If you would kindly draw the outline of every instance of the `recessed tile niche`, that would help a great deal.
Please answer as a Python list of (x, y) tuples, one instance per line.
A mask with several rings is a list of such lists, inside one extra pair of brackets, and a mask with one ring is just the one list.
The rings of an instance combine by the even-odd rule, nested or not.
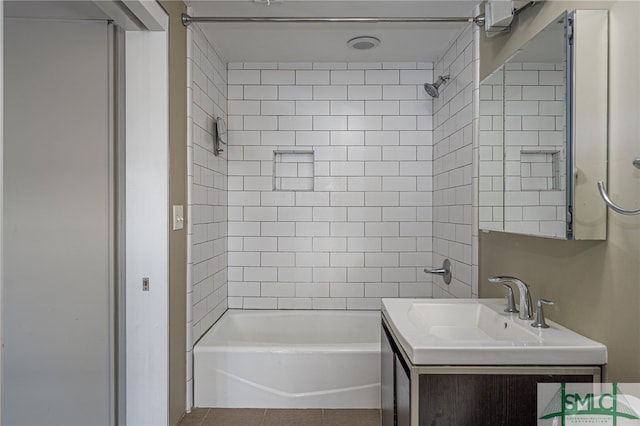
[(278, 150), (274, 151), (273, 170), (273, 191), (314, 191), (314, 150)]

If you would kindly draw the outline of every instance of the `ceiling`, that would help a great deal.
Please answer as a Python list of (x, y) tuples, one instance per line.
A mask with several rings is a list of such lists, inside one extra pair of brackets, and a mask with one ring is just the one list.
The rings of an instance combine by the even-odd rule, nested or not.
[[(462, 23), (369, 23), (365, 24), (325, 23), (199, 23), (205, 34), (225, 62), (376, 62), (388, 61), (434, 62), (466, 24)], [(469, 17), (473, 15), (474, 6), (481, 1), (457, 0), (286, 0), (281, 3), (261, 4), (251, 0), (187, 0), (191, 16), (250, 17), (270, 16), (275, 17)], [(381, 41), (379, 46), (368, 51), (359, 51), (346, 47), (347, 40), (363, 35), (378, 37)]]

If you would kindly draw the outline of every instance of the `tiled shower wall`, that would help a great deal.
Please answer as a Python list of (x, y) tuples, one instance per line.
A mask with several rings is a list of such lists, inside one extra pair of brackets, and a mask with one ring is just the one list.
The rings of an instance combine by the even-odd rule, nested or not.
[[(432, 102), (421, 86), (433, 78), (431, 63), (296, 63), (262, 64), (237, 63), (229, 65), (229, 287), (229, 307), (252, 309), (379, 309), (381, 297), (423, 297), (432, 295), (431, 279), (421, 271), (432, 264)], [(314, 190), (310, 191), (273, 190), (274, 151), (288, 151), (290, 158), (310, 149), (313, 153)]]
[(477, 286), (473, 285), (474, 266), (473, 207), (472, 189), (474, 176), (473, 145), (473, 122), (474, 60), (473, 25), (469, 24), (451, 43), (434, 65), (434, 80), (440, 75), (450, 75), (451, 79), (440, 88), (440, 96), (433, 101), (434, 184), (433, 193), (433, 264), (439, 268), (445, 258), (449, 258), (452, 264), (453, 279), (449, 286), (439, 277), (434, 278), (433, 297), (468, 297), (477, 296)]
[(227, 69), (197, 24), (188, 27), (187, 53), (188, 119), (187, 155), (188, 177), (187, 262), (187, 364), (188, 394), (187, 409), (191, 408), (192, 346), (227, 309), (227, 169), (226, 151), (219, 156), (213, 154), (213, 133), (214, 120), (218, 117), (227, 118)]

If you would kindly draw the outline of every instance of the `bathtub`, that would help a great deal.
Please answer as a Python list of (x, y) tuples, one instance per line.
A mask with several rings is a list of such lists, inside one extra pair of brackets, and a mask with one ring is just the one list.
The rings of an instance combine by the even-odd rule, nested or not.
[(228, 310), (194, 347), (194, 403), (196, 407), (249, 408), (380, 408), (380, 313), (376, 311), (357, 312), (347, 311), (264, 311)]

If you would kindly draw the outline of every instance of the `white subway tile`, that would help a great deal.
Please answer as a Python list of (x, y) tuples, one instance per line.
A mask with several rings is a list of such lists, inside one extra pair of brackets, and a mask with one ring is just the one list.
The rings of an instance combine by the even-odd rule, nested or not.
[(343, 310), (347, 307), (345, 298), (313, 298), (312, 303), (313, 309), (322, 310)]
[(260, 192), (260, 202), (262, 206), (293, 206), (295, 203), (295, 194), (292, 192)]
[(364, 283), (348, 282), (334, 282), (330, 284), (330, 293), (331, 297), (337, 298), (342, 297), (364, 297)]
[(295, 145), (295, 138), (296, 134), (292, 131), (263, 131), (259, 133), (261, 134), (260, 139), (261, 145), (271, 147), (285, 145)]
[(313, 270), (313, 278), (314, 282), (323, 283), (329, 283), (342, 282), (346, 281), (346, 268), (338, 268), (314, 267)]
[(358, 101), (331, 101), (330, 106), (330, 110), (332, 115), (365, 115), (365, 101), (360, 100)]
[(329, 101), (296, 101), (295, 114), (297, 115), (329, 115)]
[(347, 130), (347, 117), (335, 116), (313, 116), (313, 130), (328, 130), (332, 131), (343, 130)]
[(364, 192), (331, 192), (330, 200), (331, 206), (364, 206)]
[(400, 140), (399, 135), (401, 134), (397, 131), (366, 131), (365, 134), (365, 145), (398, 145)]
[(313, 96), (312, 86), (278, 86), (278, 95), (280, 100), (312, 100)]
[(361, 131), (331, 131), (331, 145), (363, 145), (364, 141), (365, 133)]
[(329, 267), (329, 253), (302, 253), (298, 252), (300, 253), (296, 253), (296, 267)]
[[(307, 251), (307, 252), (312, 250), (312, 238), (301, 236), (295, 237), (281, 237), (277, 238), (277, 243), (278, 251), (282, 251), (301, 252)], [(303, 225), (304, 224), (296, 224), (296, 228)], [(301, 235), (298, 232), (297, 235)]]
[(261, 101), (261, 114), (269, 116), (270, 115), (291, 115), (295, 114), (295, 105), (294, 101), (275, 101), (267, 100), (265, 101)]
[(364, 253), (330, 253), (330, 263), (332, 267), (364, 267)]
[(348, 88), (348, 100), (382, 100), (382, 86), (376, 85), (349, 85)]
[(253, 221), (277, 221), (278, 217), (276, 207), (244, 207), (244, 220)]
[(373, 282), (381, 282), (381, 268), (371, 268), (349, 267), (347, 270), (347, 282), (364, 282), (368, 283)]
[(244, 116), (243, 118), (245, 130), (278, 130), (278, 117), (272, 116)]
[(387, 282), (416, 282), (416, 268), (408, 267), (400, 267), (396, 268), (390, 267), (382, 268), (382, 281)]
[(314, 279), (314, 282), (310, 283), (295, 283), (295, 291), (296, 297), (329, 297), (330, 293), (330, 284), (327, 282), (320, 282)]
[(399, 267), (399, 254), (391, 252), (369, 252), (365, 254), (365, 267)]
[(329, 145), (330, 141), (330, 135), (328, 131), (296, 131), (296, 146), (310, 146), (325, 145)]
[(229, 100), (228, 103), (228, 108), (229, 114), (236, 115), (260, 115), (260, 101), (233, 100)]
[(305, 268), (297, 267), (295, 268), (278, 268), (278, 276), (280, 282), (312, 282), (312, 268)]
[(383, 161), (378, 162), (374, 161), (366, 162), (365, 172), (366, 176), (397, 176), (399, 173), (399, 162)]
[(382, 191), (381, 179), (380, 177), (348, 177), (348, 187), (349, 191)]
[(348, 147), (348, 161), (380, 161), (382, 156), (380, 147), (372, 147), (356, 146)]
[(400, 112), (400, 106), (399, 101), (365, 101), (365, 111), (366, 115), (398, 115)]
[(310, 62), (287, 62), (285, 63), (279, 63), (278, 65), (278, 69), (303, 70), (306, 69), (312, 69), (314, 65)]
[(330, 236), (330, 222), (296, 222), (296, 236), (309, 237), (315, 237)]
[(312, 299), (310, 298), (295, 297), (291, 298), (287, 297), (278, 297), (277, 302), (278, 309), (282, 310), (286, 310), (290, 309), (293, 310), (308, 309), (312, 309)]
[(399, 84), (399, 70), (366, 70), (365, 73), (365, 83), (368, 84), (396, 85)]
[(296, 84), (301, 85), (328, 85), (330, 82), (330, 72), (321, 70), (297, 70), (296, 73)]
[(384, 237), (390, 237), (399, 236), (399, 224), (394, 222), (366, 222), (365, 225), (365, 235), (369, 237), (373, 236)]
[(260, 71), (256, 70), (228, 70), (228, 84), (239, 84), (243, 85), (252, 84), (260, 84)]
[(381, 309), (381, 298), (376, 298), (370, 297), (372, 298), (347, 298), (347, 310), (377, 310)]
[(313, 86), (313, 100), (347, 100), (347, 86)]
[[(244, 88), (242, 98), (246, 100), (273, 100), (278, 99), (278, 90), (277, 86), (245, 85), (247, 86), (230, 86), (230, 91), (232, 87), (239, 87), (240, 89)], [(230, 93), (231, 96), (231, 90)]]
[(346, 207), (313, 207), (313, 221), (320, 222), (325, 222), (346, 221)]
[(417, 99), (417, 90), (415, 85), (384, 85), (382, 93), (382, 99), (387, 100), (410, 100)]
[(277, 309), (277, 298), (261, 297), (243, 297), (243, 309)]
[(365, 283), (365, 297), (369, 298), (372, 297), (398, 297), (399, 293), (399, 287), (398, 283)]
[(277, 207), (277, 220), (282, 221), (296, 222), (299, 221), (303, 222), (312, 220), (312, 207)]
[(260, 254), (260, 266), (269, 267), (288, 267), (295, 266), (295, 253), (279, 252), (264, 252)]
[(382, 120), (380, 116), (348, 116), (348, 130), (382, 130)]
[(261, 222), (261, 236), (292, 236), (296, 235), (295, 230), (295, 222)]
[(331, 222), (330, 225), (330, 236), (335, 237), (363, 236), (364, 236), (364, 223), (352, 222)]
[(320, 252), (342, 252), (346, 251), (346, 238), (317, 237), (313, 239), (313, 251)]
[(383, 130), (417, 130), (417, 122), (415, 116), (383, 116), (382, 126)]
[(295, 71), (285, 70), (262, 70), (261, 73), (261, 84), (266, 85), (280, 85), (295, 84)]
[(277, 238), (273, 237), (244, 237), (244, 245), (247, 249), (254, 250), (262, 252), (273, 251), (278, 251), (278, 242)]
[(342, 161), (335, 161), (330, 164), (331, 176), (360, 176), (364, 175), (364, 162), (350, 161), (340, 162)]
[(364, 71), (358, 70), (351, 70), (347, 71), (341, 70), (332, 70), (331, 73), (331, 85), (340, 85), (344, 84), (349, 85), (360, 84), (364, 84)]
[(278, 119), (278, 130), (313, 130), (312, 118), (307, 116), (279, 116)]
[(399, 206), (399, 194), (395, 192), (365, 192), (365, 204), (367, 207), (380, 206)]
[[(260, 261), (260, 252), (228, 252), (228, 266), (261, 266)], [(204, 266), (206, 267), (206, 263)]]
[(373, 237), (351, 237), (347, 239), (347, 247), (349, 252), (381, 252), (381, 238)]
[(259, 282), (270, 281), (277, 281), (277, 268), (271, 267), (244, 267), (244, 281), (255, 281)]

